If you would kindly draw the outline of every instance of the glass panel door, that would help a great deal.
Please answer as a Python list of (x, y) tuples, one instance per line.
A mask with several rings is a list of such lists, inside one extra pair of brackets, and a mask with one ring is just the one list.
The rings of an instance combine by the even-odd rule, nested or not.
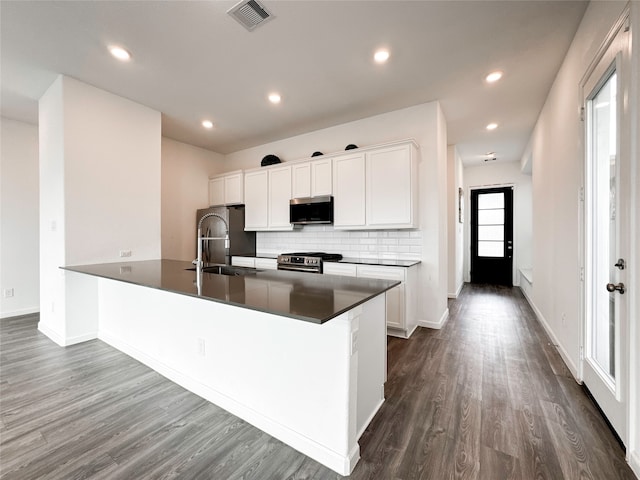
[(592, 261), (593, 275), (592, 310), (594, 314), (591, 329), (590, 356), (601, 369), (604, 376), (611, 382), (611, 386), (615, 386), (616, 342), (616, 301), (617, 291), (610, 292), (604, 287), (616, 278), (616, 234), (617, 162), (616, 157), (617, 135), (616, 94), (617, 75), (614, 71), (588, 104), (589, 114), (592, 184), (591, 200), (593, 229)]

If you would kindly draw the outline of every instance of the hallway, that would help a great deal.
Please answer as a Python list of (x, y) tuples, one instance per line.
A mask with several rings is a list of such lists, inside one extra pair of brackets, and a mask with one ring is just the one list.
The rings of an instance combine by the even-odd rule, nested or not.
[[(350, 478), (383, 480), (434, 479), (568, 479), (623, 480), (635, 478), (625, 462), (623, 451), (579, 385), (573, 380), (518, 288), (467, 285), (458, 299), (450, 302), (450, 319), (442, 330), (418, 329), (409, 341), (389, 337), (386, 401), (360, 441), (362, 458)], [(38, 316), (34, 315), (1, 320), (0, 479), (137, 478), (226, 479), (337, 479), (338, 475), (224, 411), (177, 386), (127, 356), (97, 340), (62, 349), (36, 330)]]

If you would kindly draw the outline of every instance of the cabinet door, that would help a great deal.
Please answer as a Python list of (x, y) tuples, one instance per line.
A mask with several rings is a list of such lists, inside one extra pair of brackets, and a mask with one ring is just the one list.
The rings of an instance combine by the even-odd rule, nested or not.
[(217, 177), (209, 179), (209, 206), (220, 206), (225, 204), (225, 192), (224, 177)]
[(291, 167), (288, 166), (269, 170), (269, 192), (268, 207), (269, 229), (276, 230), (289, 230), (293, 228), (290, 222), (289, 206), (291, 198)]
[(367, 225), (376, 228), (409, 228), (414, 227), (413, 197), (415, 190), (413, 186), (412, 149), (409, 144), (367, 152), (366, 157), (367, 189), (366, 195), (367, 201)]
[(259, 269), (272, 270), (277, 270), (277, 261), (276, 259), (264, 258), (256, 257), (255, 260), (255, 268)]
[(342, 276), (357, 277), (357, 269), (355, 264), (344, 263), (330, 262), (323, 262), (323, 274), (330, 275), (337, 275)]
[(255, 266), (255, 261), (256, 259), (252, 257), (241, 257), (233, 256), (232, 259), (232, 265), (234, 266), (245, 267), (254, 268)]
[(244, 177), (243, 173), (236, 173), (236, 174), (225, 176), (224, 181), (225, 186), (224, 190), (225, 194), (225, 204), (230, 205), (244, 204)]
[(245, 174), (245, 230), (249, 231), (256, 230), (265, 230), (268, 226), (268, 171), (259, 171)]
[(311, 190), (311, 164), (308, 162), (297, 164), (292, 166), (292, 198), (298, 198), (309, 197), (312, 195)]
[(332, 159), (325, 159), (311, 162), (311, 189), (310, 196), (332, 195), (333, 192), (332, 185), (333, 180), (332, 175)]
[(405, 269), (401, 267), (373, 266), (372, 265), (358, 265), (357, 271), (358, 277), (365, 278), (375, 278), (379, 279), (401, 281), (402, 283), (386, 292), (386, 304), (387, 326), (390, 327), (404, 330), (406, 328), (405, 313)]
[(334, 206), (334, 228), (347, 228), (360, 227), (364, 226), (366, 222), (365, 207), (365, 160), (363, 152), (358, 154), (341, 156), (333, 159), (333, 184)]

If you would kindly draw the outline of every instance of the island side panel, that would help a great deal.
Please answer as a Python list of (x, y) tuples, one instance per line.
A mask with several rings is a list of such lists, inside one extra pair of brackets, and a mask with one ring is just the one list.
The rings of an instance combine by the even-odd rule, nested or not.
[(358, 376), (357, 352), (351, 353), (352, 330), (358, 326), (357, 308), (321, 325), (158, 290), (105, 279), (100, 279), (99, 338), (134, 357), (177, 383), (222, 407), (343, 475), (349, 474), (360, 456), (356, 435), (356, 419)]

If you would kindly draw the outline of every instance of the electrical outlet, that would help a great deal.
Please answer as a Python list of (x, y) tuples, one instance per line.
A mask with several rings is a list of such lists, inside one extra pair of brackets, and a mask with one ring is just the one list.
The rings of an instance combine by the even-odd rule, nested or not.
[(206, 344), (204, 339), (202, 338), (198, 338), (197, 341), (197, 352), (198, 356), (204, 357), (206, 353)]
[(12, 288), (8, 288), (10, 289), (4, 289), (3, 292), (3, 297), (6, 298), (10, 298), (14, 296), (14, 289)]
[(119, 255), (122, 258), (127, 257), (131, 257), (132, 253), (131, 250), (120, 250)]

